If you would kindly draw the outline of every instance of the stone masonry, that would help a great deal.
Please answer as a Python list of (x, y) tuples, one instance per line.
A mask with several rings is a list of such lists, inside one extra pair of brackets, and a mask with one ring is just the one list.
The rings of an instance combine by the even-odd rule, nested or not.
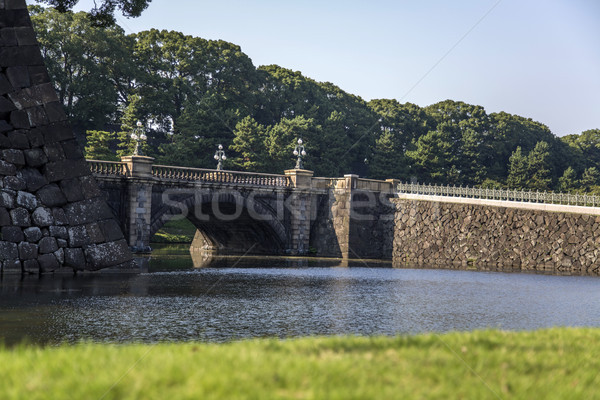
[(95, 270), (130, 262), (131, 254), (118, 224), (104, 200), (79, 148), (62, 106), (49, 79), (24, 0), (0, 0), (0, 269), (4, 272), (24, 272), (35, 273), (52, 272), (65, 267), (75, 270)]
[[(526, 207), (508, 207), (485, 204), (474, 204), (400, 198), (392, 200), (396, 205), (393, 261), (402, 265), (453, 268), (470, 267), (487, 270), (541, 271), (572, 274), (598, 274), (600, 263), (600, 215), (589, 215), (599, 210), (592, 208), (530, 204)], [(548, 210), (550, 208), (569, 210), (574, 212)]]

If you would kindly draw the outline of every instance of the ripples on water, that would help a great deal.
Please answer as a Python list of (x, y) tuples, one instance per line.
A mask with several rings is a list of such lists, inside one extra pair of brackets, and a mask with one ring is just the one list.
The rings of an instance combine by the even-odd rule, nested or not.
[[(470, 330), (490, 327), (517, 330), (556, 326), (600, 326), (600, 279), (593, 277), (571, 277), (445, 270), (392, 269), (385, 263), (376, 263), (370, 269), (364, 266), (334, 267), (340, 262), (249, 258), (240, 263), (238, 259), (224, 258), (213, 268), (193, 269), (190, 257), (157, 257), (151, 265), (151, 272), (134, 275), (116, 274), (28, 277), (5, 276), (0, 283), (0, 334), (9, 345), (27, 336), (32, 342), (51, 343), (91, 340), (105, 342), (154, 341), (186, 341), (191, 340), (222, 341), (253, 337), (287, 337), (313, 335), (357, 334), (361, 335), (414, 333), (431, 331)], [(289, 267), (298, 263), (306, 267)]]

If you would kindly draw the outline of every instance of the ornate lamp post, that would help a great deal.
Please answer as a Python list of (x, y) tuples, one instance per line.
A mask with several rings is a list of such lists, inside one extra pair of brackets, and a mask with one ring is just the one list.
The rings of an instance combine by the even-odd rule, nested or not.
[(135, 149), (133, 155), (138, 156), (143, 156), (143, 154), (140, 148), (140, 142), (142, 141), (146, 141), (147, 137), (145, 133), (144, 132), (143, 125), (141, 121), (137, 121), (136, 126), (131, 135), (131, 138), (136, 141), (136, 144)]
[(227, 159), (224, 150), (223, 152), (223, 147), (220, 143), (218, 146), (218, 150), (215, 152), (214, 159), (218, 161), (217, 168), (217, 170), (223, 170), (222, 161), (224, 161)]
[(293, 152), (294, 156), (298, 156), (296, 164), (295, 169), (303, 169), (303, 166), (302, 157), (306, 156), (306, 152), (303, 143), (302, 139), (298, 139), (297, 144)]

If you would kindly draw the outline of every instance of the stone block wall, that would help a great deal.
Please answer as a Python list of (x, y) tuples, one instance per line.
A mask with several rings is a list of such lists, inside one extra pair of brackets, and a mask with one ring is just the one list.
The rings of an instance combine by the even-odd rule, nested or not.
[(600, 216), (581, 213), (575, 213), (474, 204), (402, 199), (393, 199), (396, 206), (393, 260), (400, 265), (455, 268), (466, 267), (496, 270), (539, 271), (574, 274), (598, 274), (600, 265)]
[(50, 272), (66, 267), (78, 270), (93, 270), (122, 264), (131, 260), (131, 254), (118, 224), (104, 200), (80, 150), (66, 116), (48, 76), (24, 0), (0, 0), (0, 267), (3, 272)]

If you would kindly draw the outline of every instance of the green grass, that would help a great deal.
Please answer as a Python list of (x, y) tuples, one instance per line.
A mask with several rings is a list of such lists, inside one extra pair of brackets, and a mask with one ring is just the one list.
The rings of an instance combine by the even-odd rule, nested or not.
[(0, 350), (0, 399), (335, 399), (393, 399), (416, 398), (455, 399), (600, 399), (600, 329), (575, 329), (561, 328), (529, 332), (478, 331), (469, 333), (431, 334), (402, 337), (348, 337), (306, 338), (285, 340), (267, 339), (215, 344), (190, 343), (147, 345), (138, 344), (124, 345), (86, 344), (43, 348), (28, 346)]
[(197, 228), (187, 219), (179, 219), (177, 220), (172, 220), (168, 222), (152, 236), (151, 241), (153, 243), (169, 243), (173, 244), (178, 243), (191, 243), (194, 237)]

